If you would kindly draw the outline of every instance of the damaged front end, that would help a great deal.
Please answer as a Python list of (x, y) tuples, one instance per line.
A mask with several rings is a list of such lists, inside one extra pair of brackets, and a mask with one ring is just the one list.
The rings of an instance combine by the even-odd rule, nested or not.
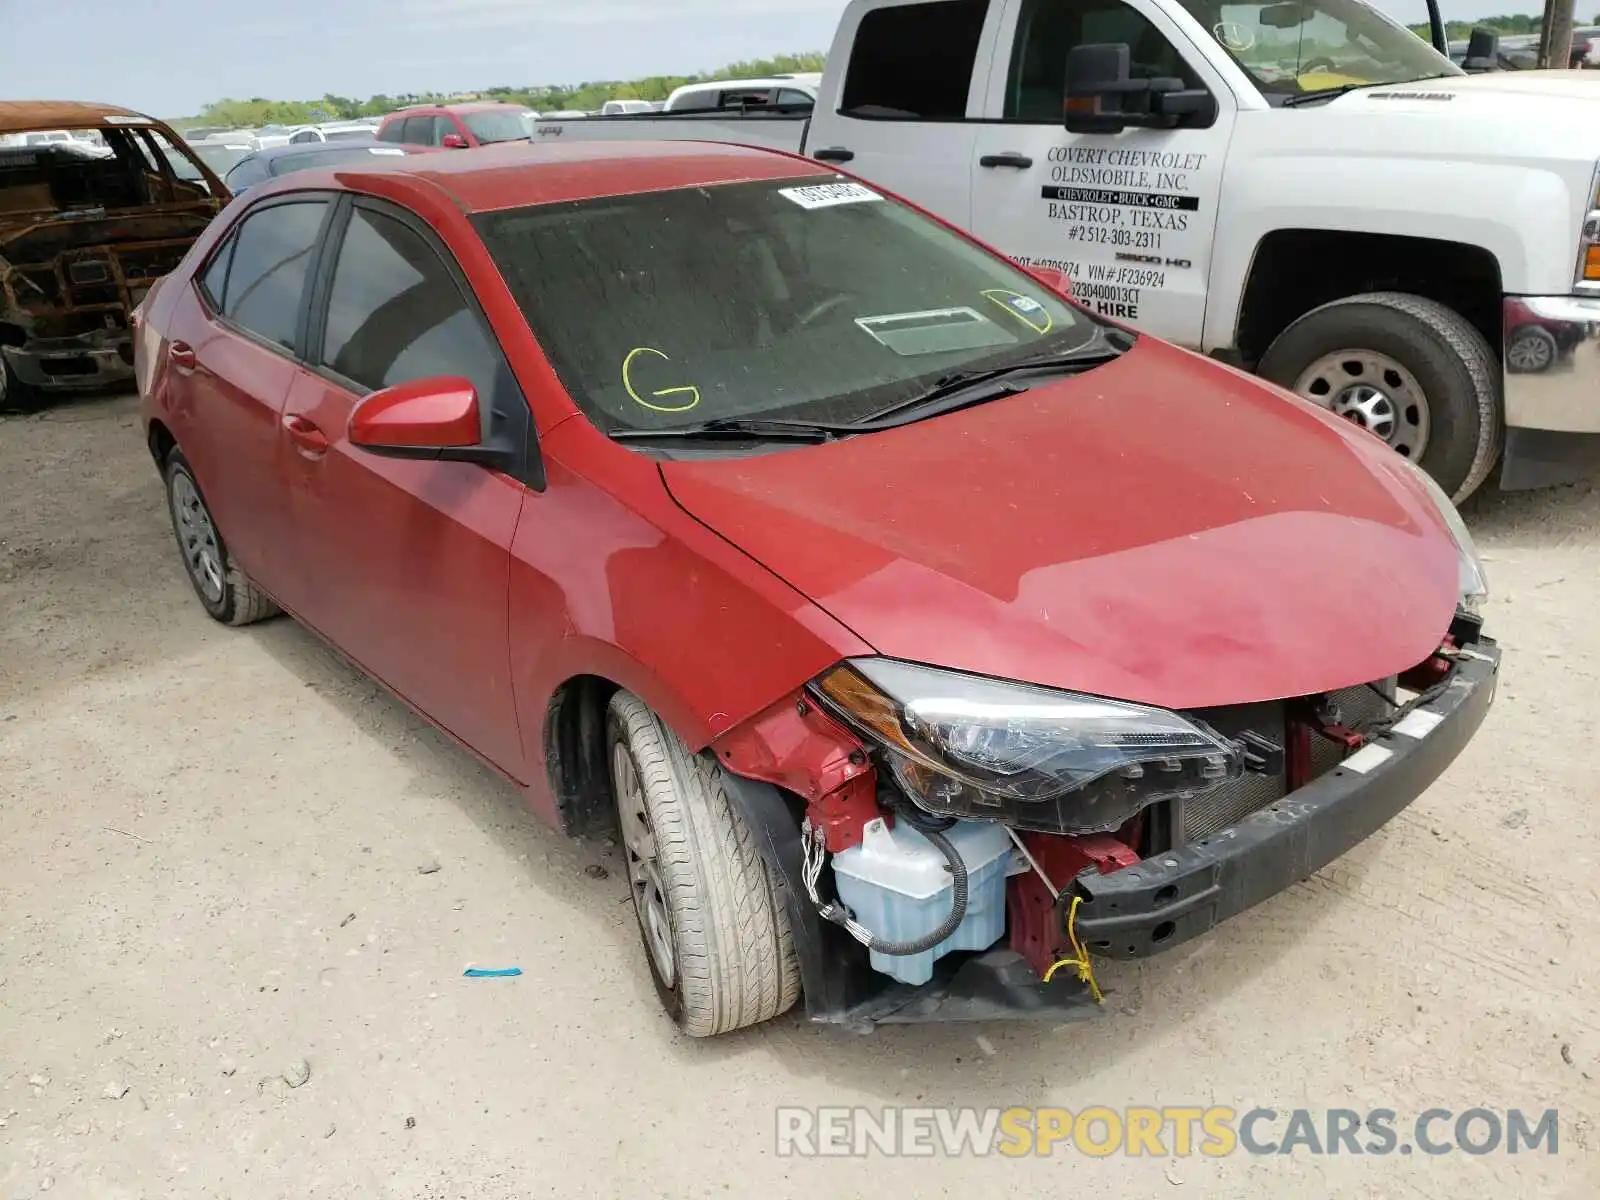
[(1477, 731), (1493, 698), (1500, 656), (1475, 615), (1462, 610), (1432, 656), (1399, 675), (1330, 693), (1220, 709), (1173, 712), (873, 658), (844, 663), (714, 743), (734, 799), (759, 837), (785, 893), (811, 1019), (863, 1030), (886, 1023), (1032, 1017), (1064, 1022), (1094, 1012), (1101, 1000), (1093, 960), (1147, 956), (1178, 945), (1315, 872), (1381, 827), (1432, 783)]
[(100, 388), (132, 379), (133, 370), (130, 316), (152, 286), (177, 266), (217, 209), (213, 202), (118, 216), (61, 214), (23, 224), (0, 217), (0, 351), (18, 383), (44, 392)]

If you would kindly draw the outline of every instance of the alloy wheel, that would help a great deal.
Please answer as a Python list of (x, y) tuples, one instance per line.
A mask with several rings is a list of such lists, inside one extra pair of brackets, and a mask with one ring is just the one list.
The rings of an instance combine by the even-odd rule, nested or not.
[(628, 861), (628, 873), (635, 909), (648, 951), (663, 985), (669, 989), (676, 986), (676, 961), (671, 920), (657, 858), (657, 847), (640, 780), (631, 755), (624, 743), (613, 743), (613, 775), (623, 847)]

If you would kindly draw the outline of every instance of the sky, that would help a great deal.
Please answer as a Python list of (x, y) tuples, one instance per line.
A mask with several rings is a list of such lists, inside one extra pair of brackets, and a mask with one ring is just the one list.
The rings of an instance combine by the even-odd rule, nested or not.
[[(164, 117), (188, 116), (221, 97), (286, 99), (465, 90), (498, 85), (529, 86), (692, 72), (769, 54), (829, 48), (843, 0), (256, 0), (0, 0), (0, 98), (91, 100), (117, 104)], [(1472, 19), (1501, 12), (1540, 11), (1540, 0), (1441, 0), (1446, 19)], [(1425, 0), (1377, 0), (1378, 6), (1410, 24), (1425, 20)]]

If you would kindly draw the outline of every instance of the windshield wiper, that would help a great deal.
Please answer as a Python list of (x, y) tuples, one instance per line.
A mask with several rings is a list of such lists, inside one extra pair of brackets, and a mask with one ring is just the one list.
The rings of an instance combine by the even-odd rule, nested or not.
[(1114, 360), (1124, 353), (1102, 337), (1069, 353), (1017, 360), (993, 369), (956, 372), (942, 377), (923, 392), (863, 419), (861, 425), (870, 426), (913, 415), (920, 420), (1027, 391), (1027, 385), (1014, 377), (1031, 376), (1048, 377), (1079, 373)]
[(1385, 85), (1373, 83), (1350, 83), (1332, 87), (1317, 89), (1288, 95), (1281, 103), (1279, 107), (1291, 107), (1319, 100), (1328, 100), (1358, 89)]
[(862, 432), (854, 425), (824, 424), (776, 419), (728, 417), (679, 427), (656, 429), (634, 428), (611, 431), (608, 436), (617, 441), (640, 441), (662, 439), (752, 439), (768, 441), (786, 441), (816, 444), (833, 440), (837, 437)]

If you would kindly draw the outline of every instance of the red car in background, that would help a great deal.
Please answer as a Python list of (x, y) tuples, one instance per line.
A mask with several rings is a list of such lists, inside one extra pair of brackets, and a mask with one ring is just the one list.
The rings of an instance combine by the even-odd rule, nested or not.
[(450, 105), (416, 106), (391, 114), (384, 119), (375, 138), (380, 142), (454, 149), (476, 148), (498, 143), (527, 140), (531, 135), (532, 111), (522, 106), (501, 102), (473, 102)]
[[(224, 213), (140, 310), (137, 361), (146, 442), (164, 481), (184, 568), (210, 616), (240, 626), (286, 609), (519, 786), (538, 815), (572, 833), (618, 832), (649, 969), (667, 1010), (688, 1034), (710, 1035), (775, 1017), (803, 996), (812, 1019), (854, 1026), (1028, 1013), (1056, 1021), (1099, 1000), (1093, 962), (1169, 949), (1304, 878), (1377, 829), (1434, 781), (1480, 726), (1494, 694), (1500, 651), (1482, 632), (1483, 572), (1455, 509), (1426, 476), (1369, 435), (1265, 382), (1089, 315), (1039, 277), (899, 199), (806, 159), (729, 145), (601, 143), (415, 157), (268, 182)], [(1353, 626), (1379, 586), (1385, 619)]]

